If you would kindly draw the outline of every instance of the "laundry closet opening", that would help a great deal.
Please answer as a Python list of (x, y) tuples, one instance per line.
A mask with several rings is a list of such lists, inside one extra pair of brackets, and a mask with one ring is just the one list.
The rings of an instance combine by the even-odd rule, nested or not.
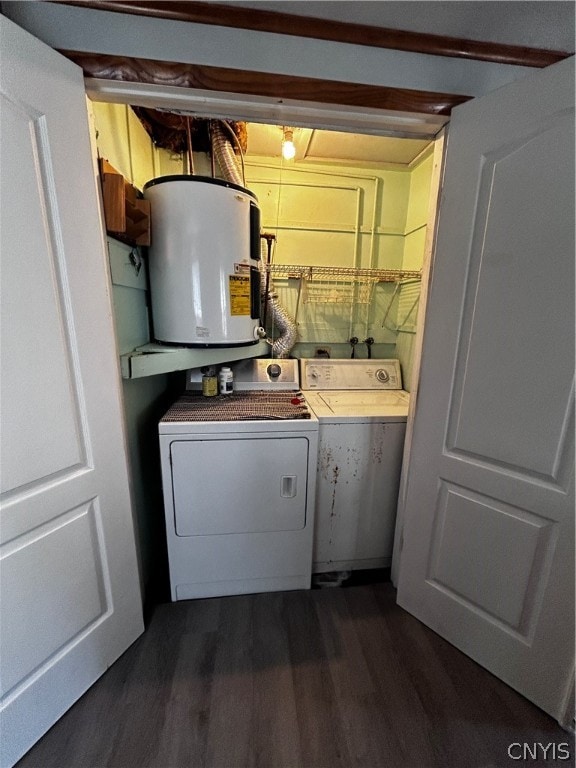
[[(240, 137), (233, 144), (243, 144), (242, 157), (237, 153), (245, 187), (257, 197), (261, 213), (262, 256), (280, 303), (295, 321), (297, 336), (289, 355), (296, 358), (394, 358), (400, 361), (403, 389), (413, 393), (417, 382), (418, 344), (422, 329), (427, 278), (436, 211), (441, 151), (433, 137), (420, 135), (392, 136), (258, 122), (234, 123)], [(91, 103), (98, 153), (139, 192), (153, 178), (185, 175), (224, 178), (201, 134), (211, 118), (193, 118), (186, 146), (170, 145), (168, 119), (161, 140), (163, 112), (95, 101)], [(123, 365), (124, 400), (144, 582), (150, 586), (163, 578), (164, 568), (158, 556), (158, 540), (163, 538), (156, 423), (165, 405), (184, 385), (183, 363), (176, 363), (174, 372), (154, 369), (160, 353), (150, 356), (149, 376)], [(139, 351), (155, 338), (146, 270), (147, 248), (138, 248), (136, 257), (131, 243), (108, 232), (116, 326), (120, 356), (143, 361)], [(226, 349), (205, 351), (207, 364), (256, 355), (255, 349), (247, 347), (228, 358)], [(284, 159), (281, 147), (290, 133), (296, 147), (294, 159)], [(272, 341), (278, 334), (271, 312), (266, 315), (266, 332)], [(202, 365), (203, 350), (196, 351), (194, 365)], [(144, 270), (132, 265), (135, 258)], [(263, 356), (274, 356), (264, 348)]]

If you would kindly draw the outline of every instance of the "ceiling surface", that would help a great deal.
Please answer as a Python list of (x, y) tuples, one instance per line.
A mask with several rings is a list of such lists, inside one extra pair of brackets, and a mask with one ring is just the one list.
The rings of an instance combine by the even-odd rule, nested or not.
[[(214, 0), (218, 4), (328, 20), (502, 44), (571, 52), (574, 48), (576, 4), (573, 0), (558, 1), (536, 0), (319, 0)], [(294, 127), (295, 161), (307, 164), (333, 162), (361, 167), (396, 166), (408, 167), (416, 162), (431, 141), (425, 139), (353, 134)], [(283, 130), (278, 126), (249, 123), (247, 157), (280, 157)]]
[[(300, 16), (472, 40), (504, 45), (524, 46), (566, 52), (574, 51), (576, 2), (571, 0), (299, 0), (215, 0), (215, 4)], [(415, 162), (430, 143), (429, 139), (354, 134), (295, 127), (296, 162), (311, 164), (333, 162), (361, 167), (397, 166), (408, 167)], [(279, 126), (249, 123), (247, 157), (280, 157), (283, 130)], [(403, 125), (403, 135), (426, 135), (418, 126)]]
[(463, 0), (289, 0), (240, 0), (226, 3), (218, 0), (219, 4), (314, 17), (323, 19), (497, 43), (573, 52), (575, 35), (575, 3), (571, 0), (562, 1), (532, 0)]
[[(309, 163), (339, 163), (343, 165), (354, 165), (358, 167), (376, 167), (393, 165), (408, 166), (415, 161), (430, 144), (430, 140), (365, 135), (305, 128), (293, 128), (293, 137), (296, 150), (295, 161)], [(281, 126), (248, 123), (247, 128), (247, 157), (280, 157), (282, 144), (283, 132)]]

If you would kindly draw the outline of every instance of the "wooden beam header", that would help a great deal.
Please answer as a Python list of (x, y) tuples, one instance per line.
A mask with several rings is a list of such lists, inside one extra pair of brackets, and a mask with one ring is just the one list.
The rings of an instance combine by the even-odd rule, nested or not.
[(359, 24), (342, 22), (265, 10), (258, 10), (209, 2), (188, 2), (176, 0), (50, 0), (60, 4), (71, 5), (100, 10), (196, 23), (287, 35), (430, 55), (469, 59), (509, 65), (533, 67), (545, 67), (571, 56), (573, 52), (558, 51), (480, 41)]
[(277, 74), (110, 55), (61, 50), (62, 54), (80, 66), (86, 77), (108, 80), (190, 88), (220, 92), (271, 97), (279, 104), (284, 100), (292, 100), (427, 114), (449, 115), (453, 107), (470, 100), (470, 96), (394, 88)]

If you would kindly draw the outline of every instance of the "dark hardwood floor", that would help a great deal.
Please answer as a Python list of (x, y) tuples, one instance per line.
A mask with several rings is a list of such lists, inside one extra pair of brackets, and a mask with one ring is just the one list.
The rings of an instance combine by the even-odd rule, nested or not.
[[(574, 766), (573, 738), (554, 721), (399, 608), (390, 583), (193, 601), (157, 605), (146, 632), (18, 764), (18, 768), (278, 768), (495, 768), (518, 765)], [(507, 753), (510, 743), (569, 744), (571, 759), (548, 760), (512, 760)]]

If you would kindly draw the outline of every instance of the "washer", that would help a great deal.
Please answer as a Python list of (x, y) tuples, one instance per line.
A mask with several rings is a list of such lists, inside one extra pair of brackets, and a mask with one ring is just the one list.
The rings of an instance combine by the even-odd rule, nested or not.
[(310, 588), (318, 437), (318, 421), (307, 406), (299, 388), (297, 360), (252, 359), (234, 365), (235, 393), (206, 398), (194, 391), (201, 388), (201, 369), (189, 371), (187, 377), (189, 390), (176, 401), (159, 423), (159, 434), (172, 600), (306, 588)]
[(301, 383), (308, 403), (319, 420), (319, 449), (316, 500), (316, 517), (313, 553), (313, 573), (387, 567), (391, 565), (395, 523), (409, 396), (402, 388), (400, 363), (394, 359), (355, 360), (303, 359), (301, 363)]

